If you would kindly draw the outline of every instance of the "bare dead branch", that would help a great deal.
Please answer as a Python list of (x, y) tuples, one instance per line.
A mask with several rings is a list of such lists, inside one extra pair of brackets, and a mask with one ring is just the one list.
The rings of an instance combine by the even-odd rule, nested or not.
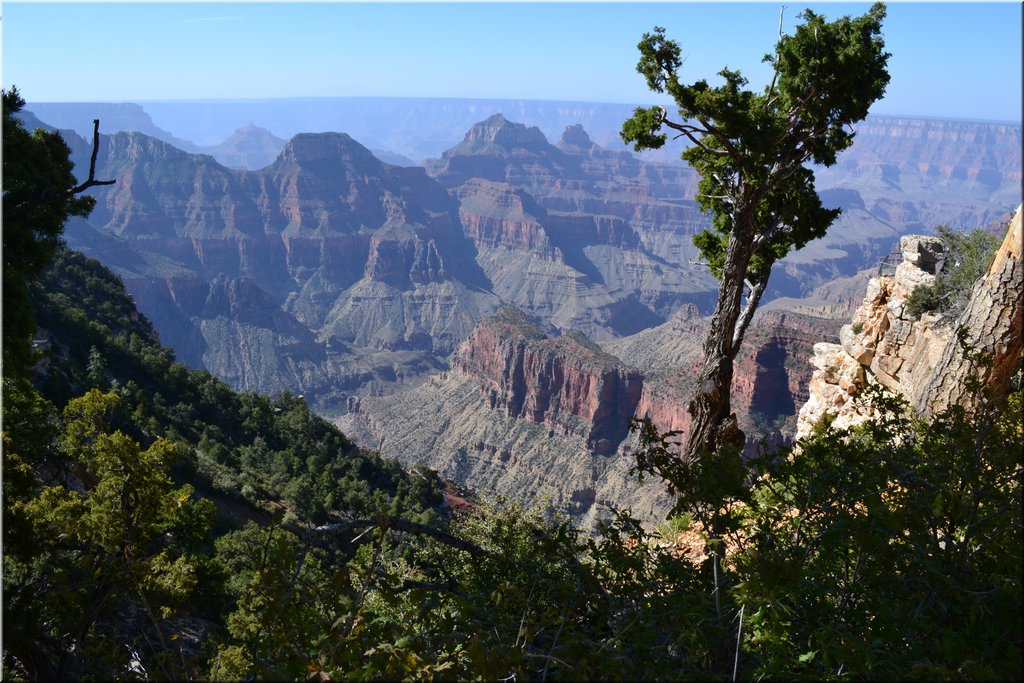
[(92, 187), (111, 185), (115, 184), (116, 180), (99, 181), (95, 179), (95, 168), (98, 154), (99, 140), (99, 119), (94, 119), (93, 145), (92, 149), (88, 179), (83, 183), (69, 191), (68, 196), (78, 194)]
[(442, 530), (398, 517), (387, 517), (380, 519), (356, 519), (343, 522), (322, 525), (305, 531), (295, 531), (306, 540), (314, 540), (339, 535), (351, 530), (377, 526), (383, 529), (391, 529), (419, 535), (426, 535), (434, 538), (449, 546), (477, 555), (488, 555), (488, 551), (474, 544), (454, 536)]
[[(773, 100), (774, 89), (778, 75), (778, 65), (779, 61), (778, 44), (777, 42), (776, 51), (775, 68), (767, 97), (765, 106), (770, 107)], [(779, 33), (779, 41), (781, 42), (783, 35), (783, 19), (785, 10), (788, 6), (782, 5), (780, 10)]]
[(747, 303), (737, 321), (733, 337), (733, 354), (737, 353), (741, 344), (747, 328), (759, 304), (760, 299), (766, 286), (768, 280), (764, 279), (754, 283), (750, 291)]

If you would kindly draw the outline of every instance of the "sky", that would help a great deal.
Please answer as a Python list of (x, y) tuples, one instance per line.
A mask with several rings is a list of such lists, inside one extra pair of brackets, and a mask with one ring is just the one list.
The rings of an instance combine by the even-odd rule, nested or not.
[[(2, 87), (16, 86), (28, 102), (191, 100), (296, 97), (378, 96), (525, 99), (643, 104), (663, 103), (635, 71), (638, 40), (657, 25), (681, 45), (686, 59), (681, 76), (689, 81), (707, 78), (713, 85), (722, 67), (739, 68), (757, 90), (768, 84), (771, 74), (761, 58), (775, 46), (782, 2), (637, 3), (593, 2), (420, 2), (313, 2), (170, 2), (4, 2), (2, 7)], [(1021, 122), (1022, 4), (1013, 1), (989, 3), (889, 3), (884, 29), (892, 78), (886, 95), (870, 112), (877, 114)], [(783, 14), (783, 30), (790, 33), (804, 7), (831, 18), (865, 13), (871, 3), (809, 2), (788, 5)]]

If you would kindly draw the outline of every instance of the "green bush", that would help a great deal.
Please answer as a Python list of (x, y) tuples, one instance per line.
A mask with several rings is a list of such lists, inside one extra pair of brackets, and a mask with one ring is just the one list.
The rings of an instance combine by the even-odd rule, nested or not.
[(974, 283), (986, 272), (999, 245), (999, 239), (985, 230), (978, 230), (968, 233), (954, 231), (946, 226), (938, 226), (937, 233), (946, 247), (946, 258), (942, 269), (931, 284), (919, 286), (912, 291), (906, 302), (906, 310), (911, 319), (919, 319), (925, 312), (942, 313), (951, 319), (957, 317), (967, 305)]

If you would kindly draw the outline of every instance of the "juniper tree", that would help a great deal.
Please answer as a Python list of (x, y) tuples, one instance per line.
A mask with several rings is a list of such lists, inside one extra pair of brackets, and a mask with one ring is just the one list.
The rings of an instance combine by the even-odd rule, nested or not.
[(88, 216), (95, 204), (95, 198), (80, 194), (91, 187), (111, 184), (115, 181), (99, 181), (94, 178), (96, 157), (99, 143), (98, 120), (94, 121), (93, 151), (88, 179), (80, 184), (74, 175), (69, 148), (59, 133), (40, 129), (30, 133), (16, 115), (26, 105), (17, 88), (2, 91), (3, 119), (3, 355), (5, 377), (24, 373), (31, 362), (29, 344), (34, 328), (27, 290), (28, 282), (37, 278), (51, 259), (56, 248), (61, 244), (64, 225), (71, 216)]
[(718, 301), (704, 344), (704, 360), (695, 395), (688, 407), (692, 420), (683, 456), (720, 452), (723, 447), (742, 448), (744, 438), (729, 404), (733, 364), (747, 328), (765, 290), (773, 264), (795, 248), (823, 235), (841, 212), (822, 206), (809, 163), (831, 166), (840, 152), (852, 144), (854, 133), (850, 125), (865, 118), (872, 103), (882, 97), (889, 80), (881, 26), (887, 10), (878, 2), (863, 17), (844, 17), (831, 22), (807, 9), (800, 16), (803, 21), (792, 36), (781, 33), (774, 52), (763, 57), (774, 69), (772, 80), (760, 93), (749, 89), (741, 72), (726, 68), (719, 72), (725, 83), (713, 87), (704, 79), (688, 84), (680, 81), (681, 49), (659, 26), (642, 37), (638, 69), (654, 92), (669, 94), (678, 106), (678, 120), (662, 107), (638, 108), (622, 126), (621, 137), (637, 150), (662, 148), (670, 130), (691, 143), (681, 155), (700, 175), (698, 202), (712, 217), (712, 227), (693, 238), (712, 273), (720, 280)]

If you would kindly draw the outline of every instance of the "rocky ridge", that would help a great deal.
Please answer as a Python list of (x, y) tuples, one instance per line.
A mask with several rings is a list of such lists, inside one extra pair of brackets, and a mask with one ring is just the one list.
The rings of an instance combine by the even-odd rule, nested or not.
[[(480, 122), (427, 171), (386, 165), (347, 135), (335, 133), (296, 135), (271, 165), (256, 171), (228, 170), (210, 156), (187, 154), (135, 133), (102, 138), (100, 174), (118, 176), (117, 187), (99, 191), (94, 223), (69, 225), (68, 240), (114, 267), (181, 359), (226, 377), (238, 388), (303, 393), (316, 409), (333, 416), (351, 409), (368, 427), (366, 440), (429, 459), (461, 453), (458, 434), (512, 460), (534, 455), (541, 460), (495, 479), (500, 469), (479, 469), (505, 492), (522, 489), (544, 466), (546, 449), (571, 453), (573, 468), (628, 450), (628, 437), (617, 442), (623, 410), (600, 411), (603, 399), (573, 393), (583, 378), (553, 380), (556, 365), (572, 374), (597, 369), (580, 362), (588, 345), (574, 330), (601, 344), (623, 368), (644, 368), (634, 415), (649, 417), (663, 429), (684, 429), (703, 312), (709, 311), (717, 284), (700, 265), (690, 239), (707, 224), (692, 197), (697, 177), (687, 168), (644, 164), (627, 153), (599, 147), (580, 126), (569, 125), (553, 145), (534, 129), (499, 116)], [(856, 144), (854, 169), (819, 183), (827, 204), (844, 206), (844, 215), (828, 235), (785, 261), (773, 272), (771, 296), (805, 292), (817, 281), (838, 281), (807, 298), (766, 301), (737, 363), (734, 403), (748, 433), (786, 438), (810, 368), (793, 362), (838, 327), (833, 318), (848, 315), (852, 282), (841, 278), (885, 253), (900, 234), (926, 215), (956, 224), (995, 210), (999, 191), (976, 181), (985, 169), (1005, 163), (1005, 154), (986, 155), (983, 149), (1003, 138), (976, 139), (979, 173), (915, 176), (912, 163), (901, 163), (897, 184), (878, 167), (884, 161)], [(547, 339), (523, 342), (521, 351), (533, 359), (516, 380), (525, 386), (547, 382), (545, 392), (511, 391), (513, 374), (495, 364), (487, 374), (451, 355), (503, 304), (513, 304), (538, 325)], [(933, 160), (954, 153), (939, 148), (958, 142), (940, 135), (938, 148), (920, 140), (899, 150)], [(603, 487), (590, 471), (568, 497), (580, 515), (593, 507), (584, 491)], [(632, 501), (626, 476), (622, 478), (598, 500)], [(520, 352), (489, 342), (480, 333), (479, 355)], [(910, 188), (928, 187), (927, 207), (904, 196)], [(451, 410), (434, 398), (462, 391)], [(398, 423), (417, 433), (402, 437), (385, 432)], [(89, 146), (81, 141), (77, 160), (87, 164)], [(617, 425), (598, 427), (603, 415), (612, 415)], [(504, 397), (491, 406), (488, 386)], [(612, 387), (595, 373), (592, 386)]]
[[(688, 402), (700, 356), (700, 343), (708, 322), (694, 306), (685, 307), (662, 326), (599, 347), (576, 332), (553, 337), (517, 309), (507, 307), (480, 322), (452, 358), (451, 370), (404, 394), (361, 398), (336, 423), (349, 435), (409, 465), (423, 461), (463, 485), (535, 502), (547, 496), (555, 506), (587, 525), (601, 518), (608, 506), (631, 507), (643, 518), (653, 521), (668, 510), (669, 502), (658, 489), (640, 486), (628, 473), (631, 451), (638, 444), (628, 428), (631, 418), (650, 419), (661, 432), (684, 431), (689, 426)], [(838, 322), (789, 311), (772, 311), (758, 316), (737, 363), (732, 391), (743, 429), (751, 436), (749, 451), (754, 452), (761, 437), (774, 444), (792, 438), (797, 402), (805, 400), (810, 371), (797, 362), (825, 332), (838, 330)], [(556, 473), (568, 472), (563, 486)]]
[[(377, 372), (410, 352), (420, 356), (413, 367), (440, 367), (479, 321), (507, 302), (543, 322), (549, 332), (578, 330), (595, 339), (617, 338), (662, 322), (682, 304), (710, 306), (714, 283), (703, 271), (659, 257), (668, 241), (687, 244), (693, 231), (692, 209), (654, 198), (647, 178), (659, 181), (663, 191), (685, 172), (654, 171), (627, 155), (600, 149), (579, 126), (567, 131), (562, 151), (537, 131), (498, 116), (473, 127), (462, 144), (447, 152), (446, 170), (432, 179), (422, 168), (389, 166), (345, 133), (299, 134), (286, 143), (274, 162), (253, 172), (227, 168), (211, 156), (189, 153), (140, 133), (101, 136), (98, 174), (119, 179), (114, 187), (97, 189), (98, 207), (88, 221), (74, 220), (67, 231), (70, 244), (114, 267), (183, 361), (212, 370), (240, 389), (273, 392), (288, 387), (307, 396), (317, 408), (331, 414), (345, 411), (349, 389), (372, 394), (400, 376), (418, 382), (407, 372)], [(232, 318), (242, 308), (205, 306), (217, 287), (254, 294), (265, 311), (276, 308), (280, 314), (245, 320)], [(86, 163), (89, 145), (70, 133), (79, 165)], [(450, 165), (470, 164), (475, 174), (456, 180)], [(645, 225), (671, 215), (652, 241)], [(250, 126), (239, 132), (239, 139), (267, 136)]]
[[(985, 386), (996, 387), (1007, 381), (1019, 362), (1024, 344), (1024, 305), (1021, 295), (1023, 285), (1021, 212), (1018, 208), (988, 273), (974, 287), (967, 309), (955, 320), (927, 313), (916, 320), (907, 315), (907, 299), (914, 288), (931, 283), (944, 260), (944, 247), (938, 238), (925, 236), (904, 236), (899, 243), (902, 259), (891, 274), (880, 274), (869, 281), (863, 301), (854, 314), (852, 322), (841, 327), (838, 344), (823, 342), (815, 344), (811, 362), (815, 369), (809, 387), (809, 398), (799, 411), (797, 437), (807, 436), (824, 419), (838, 429), (853, 426), (874, 418), (873, 410), (857, 399), (870, 384), (904, 397), (919, 413), (934, 414), (950, 406), (971, 401), (967, 388), (968, 378), (980, 379)], [(974, 350), (992, 355), (992, 367), (978, 366), (964, 350), (957, 337), (962, 329)]]
[(482, 320), (453, 357), (450, 370), (407, 392), (352, 401), (348, 412), (335, 423), (352, 438), (377, 447), (380, 453), (409, 465), (424, 463), (461, 485), (515, 498), (527, 504), (545, 502), (590, 528), (608, 515), (608, 506), (631, 506), (640, 517), (654, 521), (668, 512), (672, 502), (656, 482), (642, 487), (628, 472), (630, 460), (626, 455), (635, 443), (627, 428), (647, 390), (640, 371), (619, 361), (576, 332), (552, 338), (517, 309), (504, 306), (495, 316)]

